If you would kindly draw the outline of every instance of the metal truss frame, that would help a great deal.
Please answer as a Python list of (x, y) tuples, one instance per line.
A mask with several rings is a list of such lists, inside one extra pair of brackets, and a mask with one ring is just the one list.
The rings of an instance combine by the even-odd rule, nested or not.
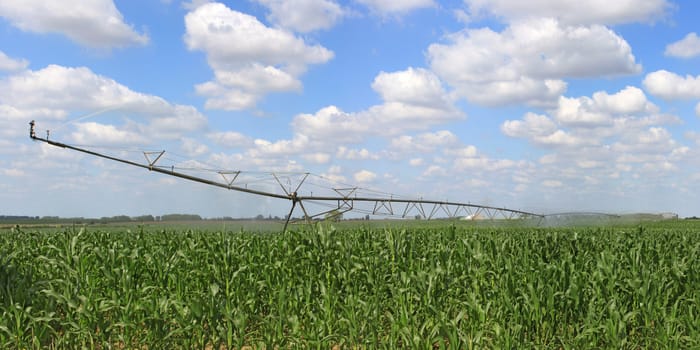
[[(176, 171), (174, 167), (157, 166), (157, 162), (163, 157), (166, 151), (142, 152), (147, 162), (144, 164), (51, 140), (48, 137), (48, 130), (46, 138), (38, 137), (35, 132), (35, 121), (30, 121), (30, 138), (35, 141), (45, 142), (50, 145), (79, 152), (106, 159), (195, 182), (230, 190), (273, 198), (288, 200), (292, 202), (291, 208), (286, 218), (283, 232), (287, 229), (297, 204), (303, 212), (303, 220), (309, 222), (315, 218), (332, 213), (339, 214), (358, 209), (356, 204), (362, 203), (369, 204), (373, 209), (364, 212), (374, 215), (391, 216), (404, 218), (415, 216), (430, 220), (438, 217), (457, 218), (476, 220), (483, 220), (542, 219), (544, 215), (512, 209), (467, 203), (418, 199), (370, 197), (357, 195), (358, 187), (331, 188), (338, 196), (310, 196), (297, 195), (310, 173), (304, 173), (296, 184), (287, 183), (287, 187), (275, 173), (271, 174), (282, 189), (284, 194), (242, 187), (235, 184), (242, 171), (218, 171), (224, 182), (207, 179)], [(332, 209), (310, 215), (303, 202), (324, 202)]]

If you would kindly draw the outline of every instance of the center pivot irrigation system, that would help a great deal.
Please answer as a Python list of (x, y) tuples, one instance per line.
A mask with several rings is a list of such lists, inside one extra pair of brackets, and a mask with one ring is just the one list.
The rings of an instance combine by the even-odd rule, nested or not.
[[(211, 169), (200, 167), (193, 167), (190, 163), (182, 162), (178, 164), (164, 165), (157, 163), (165, 158), (166, 151), (148, 151), (138, 150), (146, 160), (140, 162), (91, 150), (84, 146), (72, 145), (50, 140), (48, 129), (45, 138), (37, 136), (35, 130), (35, 122), (31, 120), (29, 133), (32, 140), (44, 142), (50, 145), (79, 152), (199, 183), (231, 190), (270, 198), (291, 201), (291, 209), (286, 217), (283, 232), (286, 230), (297, 204), (303, 212), (303, 221), (310, 222), (313, 218), (338, 216), (350, 211), (366, 214), (405, 218), (418, 217), (426, 219), (445, 218), (459, 218), (477, 220), (534, 220), (537, 224), (545, 215), (523, 211), (468, 203), (411, 198), (370, 190), (355, 186), (339, 185), (324, 177), (307, 173), (296, 173), (274, 172), (265, 173)], [(311, 204), (326, 208), (313, 214), (307, 208)], [(314, 186), (317, 191), (315, 196), (311, 191), (307, 196), (301, 191)], [(189, 173), (205, 172), (209, 177)]]

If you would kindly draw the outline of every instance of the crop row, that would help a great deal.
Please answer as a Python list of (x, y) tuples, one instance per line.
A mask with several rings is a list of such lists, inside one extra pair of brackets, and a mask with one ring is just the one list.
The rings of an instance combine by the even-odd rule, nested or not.
[(321, 224), (313, 228), (279, 234), (227, 232), (143, 230), (114, 232), (79, 229), (47, 233), (17, 230), (0, 233), (0, 348), (166, 348), (239, 349), (249, 346), (257, 348), (501, 348), (700, 348), (700, 231), (693, 228), (559, 228), (555, 229), (481, 228), (362, 228), (338, 230)]

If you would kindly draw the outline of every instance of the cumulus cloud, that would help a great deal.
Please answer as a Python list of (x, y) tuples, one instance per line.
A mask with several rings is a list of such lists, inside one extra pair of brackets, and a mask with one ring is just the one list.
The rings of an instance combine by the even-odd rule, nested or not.
[(195, 86), (198, 94), (208, 97), (205, 107), (213, 109), (236, 110), (251, 108), (266, 94), (274, 92), (299, 91), (302, 83), (297, 78), (306, 71), (307, 65), (325, 63), (333, 57), (333, 52), (319, 45), (309, 45), (302, 39), (285, 30), (267, 27), (253, 16), (232, 10), (220, 3), (208, 3), (198, 7), (185, 16), (186, 33), (184, 39), (188, 49), (204, 51), (215, 76), (215, 80)]
[[(38, 123), (47, 122), (56, 125), (56, 121), (64, 120), (70, 115), (83, 115), (79, 119), (115, 111), (132, 114), (138, 118), (136, 125), (128, 126), (135, 130), (139, 128), (153, 137), (176, 137), (183, 133), (201, 129), (206, 126), (206, 118), (192, 106), (174, 105), (159, 97), (136, 92), (110, 78), (96, 74), (86, 67), (73, 68), (54, 65), (35, 71), (24, 71), (0, 80), (0, 110), (8, 113), (0, 113), (0, 121), (11, 121), (36, 119)], [(77, 134), (73, 134), (75, 140), (84, 140), (114, 131), (106, 125), (77, 124), (78, 128)], [(4, 129), (13, 131), (13, 136), (24, 134), (24, 125)], [(123, 134), (125, 140), (137, 140), (137, 138)], [(92, 136), (80, 135), (81, 132), (92, 133)], [(105, 140), (115, 140), (119, 137), (111, 138), (105, 136)]]
[(359, 0), (357, 1), (367, 6), (372, 10), (382, 15), (390, 15), (403, 14), (418, 9), (423, 8), (434, 7), (435, 3), (431, 0)]
[[(365, 110), (352, 113), (345, 112), (334, 106), (325, 107), (313, 114), (299, 114), (292, 121), (293, 136), (289, 139), (282, 139), (274, 141), (257, 139), (247, 146), (243, 154), (244, 158), (255, 159), (261, 162), (283, 159), (292, 160), (298, 159), (317, 164), (329, 163), (333, 158), (343, 160), (377, 160), (381, 155), (363, 148), (354, 149), (348, 144), (359, 144), (373, 137), (383, 138), (400, 135), (407, 131), (424, 130), (434, 125), (464, 117), (462, 113), (453, 105), (452, 100), (434, 75), (425, 69), (409, 69), (393, 73), (381, 72), (371, 86), (384, 100), (383, 104), (372, 106)], [(431, 133), (424, 133), (416, 136), (416, 143), (426, 147), (435, 148), (458, 142), (454, 134), (444, 130)], [(209, 138), (217, 144), (235, 146), (250, 142), (249, 138), (234, 132), (208, 134)]]
[(409, 161), (409, 165), (414, 166), (414, 167), (421, 166), (425, 163), (423, 158), (411, 158)]
[(321, 152), (316, 152), (312, 153), (302, 154), (302, 158), (311, 163), (318, 164), (324, 164), (328, 163), (331, 159), (331, 155), (327, 153)]
[(403, 135), (392, 139), (390, 142), (389, 148), (400, 152), (404, 154), (425, 153), (430, 153), (440, 149), (447, 150), (454, 147), (460, 143), (458, 137), (448, 130), (439, 131), (430, 133), (423, 133), (416, 136)]
[(336, 159), (359, 160), (366, 160), (370, 159), (375, 160), (379, 159), (379, 155), (372, 152), (365, 148), (357, 149), (352, 149), (345, 146), (339, 146), (335, 155)]
[(333, 27), (345, 14), (343, 8), (334, 1), (326, 0), (256, 0), (260, 3), (268, 8), (270, 12), (268, 20), (290, 30), (304, 33)]
[(182, 151), (188, 156), (193, 157), (197, 157), (205, 154), (209, 152), (209, 147), (192, 138), (184, 137), (186, 138), (182, 138), (182, 142), (181, 147)]
[(423, 130), (431, 126), (460, 118), (464, 115), (454, 107), (447, 93), (433, 74), (425, 69), (410, 68), (406, 70), (392, 73), (381, 72), (371, 86), (384, 98), (384, 103), (356, 113), (347, 113), (335, 106), (324, 107), (314, 114), (301, 114), (295, 117), (292, 123), (293, 128), (296, 133), (319, 139), (342, 143), (357, 143), (373, 136), (391, 136), (400, 134), (410, 130)]
[(518, 166), (518, 162), (508, 159), (491, 159), (484, 156), (478, 157), (458, 158), (454, 160), (454, 167), (458, 170), (473, 170), (487, 172), (496, 172), (512, 168)]
[(532, 1), (510, 0), (463, 0), (473, 17), (480, 14), (493, 15), (510, 20), (538, 17), (544, 17), (557, 18), (564, 23), (578, 25), (592, 24), (596, 23), (609, 25), (636, 22), (651, 22), (663, 18), (673, 6), (666, 0), (621, 0), (617, 1), (597, 0), (582, 1), (574, 0), (536, 0)]
[(142, 135), (136, 132), (127, 130), (119, 129), (113, 125), (107, 125), (94, 122), (76, 123), (76, 131), (72, 133), (72, 137), (73, 141), (79, 144), (98, 145), (113, 145), (136, 144), (142, 144), (147, 142), (147, 139)]
[(347, 182), (347, 178), (343, 175), (344, 171), (343, 170), (340, 166), (336, 165), (333, 165), (329, 167), (329, 168), (326, 172), (322, 173), (321, 176), (322, 177), (333, 183), (345, 183)]
[(504, 134), (511, 137), (524, 137), (548, 135), (551, 134), (557, 130), (557, 126), (551, 119), (544, 115), (540, 115), (528, 112), (523, 118), (523, 120), (509, 120), (504, 122), (501, 127)]
[(591, 185), (599, 182), (601, 178), (620, 178), (620, 173), (643, 172), (653, 168), (658, 170), (673, 171), (674, 167), (655, 167), (661, 162), (672, 163), (682, 161), (687, 153), (664, 126), (680, 122), (678, 117), (659, 115), (659, 108), (648, 100), (645, 94), (638, 88), (629, 86), (615, 93), (600, 91), (591, 96), (571, 97), (561, 97), (557, 106), (548, 111), (548, 115), (528, 113), (519, 120), (509, 120), (502, 123), (501, 130), (505, 135), (516, 138), (521, 138), (537, 146), (554, 152), (541, 157), (539, 163), (545, 173), (574, 181), (581, 181)]
[(353, 177), (356, 182), (361, 183), (366, 183), (374, 181), (377, 177), (377, 174), (368, 170), (362, 170), (353, 174)]
[(501, 127), (502, 132), (506, 135), (512, 137), (526, 138), (533, 143), (541, 146), (558, 147), (574, 147), (583, 144), (584, 140), (578, 137), (558, 128), (557, 126), (548, 116), (531, 113), (527, 113), (522, 120), (509, 120), (504, 122)]
[(22, 177), (26, 175), (26, 174), (23, 170), (19, 169), (3, 169), (2, 174), (6, 176), (13, 177)]
[(253, 144), (253, 139), (241, 133), (233, 131), (227, 131), (223, 132), (215, 132), (207, 134), (207, 136), (210, 140), (218, 145), (229, 148), (247, 147)]
[(562, 182), (558, 180), (546, 180), (542, 182), (542, 184), (543, 186), (553, 188), (561, 187), (564, 185), (563, 182)]
[(430, 178), (443, 177), (448, 176), (449, 173), (447, 169), (438, 165), (429, 165), (424, 171), (424, 172), (420, 175), (426, 178)]
[(674, 57), (685, 58), (691, 58), (700, 55), (700, 39), (694, 31), (688, 34), (681, 40), (668, 45), (665, 50), (665, 55)]
[(562, 125), (571, 126), (586, 126), (590, 127), (610, 125), (613, 123), (613, 116), (618, 115), (634, 115), (656, 113), (659, 111), (658, 107), (648, 101), (645, 95), (641, 89), (631, 86), (627, 86), (626, 88), (612, 95), (602, 91), (597, 92), (593, 94), (592, 98), (586, 96), (575, 98), (560, 97), (557, 109), (553, 114)]
[(447, 36), (447, 43), (429, 45), (427, 56), (431, 69), (442, 79), (455, 88), (458, 94), (473, 102), (488, 105), (527, 103), (534, 105), (550, 105), (566, 90), (566, 83), (561, 79), (569, 77), (594, 77), (633, 74), (641, 72), (641, 66), (637, 63), (629, 45), (624, 39), (606, 27), (599, 25), (578, 26), (564, 25), (555, 19), (540, 18), (516, 21), (498, 33), (489, 28), (469, 29)]
[(651, 94), (667, 100), (700, 98), (700, 76), (695, 76), (687, 75), (683, 77), (675, 73), (664, 70), (660, 70), (647, 74), (643, 82), (645, 89)]
[(90, 0), (73, 3), (69, 6), (62, 2), (35, 0), (8, 0), (0, 2), (0, 16), (4, 17), (15, 26), (25, 31), (41, 33), (59, 33), (82, 45), (97, 48), (116, 48), (137, 45), (146, 45), (149, 41), (148, 35), (137, 33), (130, 25), (125, 23), (122, 15), (116, 7), (112, 0)]
[(615, 152), (633, 154), (637, 154), (641, 157), (651, 154), (664, 154), (671, 153), (677, 147), (677, 143), (669, 131), (662, 127), (650, 127), (646, 129), (642, 129), (635, 133), (629, 133), (621, 135), (620, 141), (613, 144), (611, 149)]
[(430, 108), (443, 109), (451, 103), (438, 77), (426, 69), (409, 67), (408, 69), (392, 73), (382, 72), (377, 76), (372, 84), (372, 88), (379, 93), (384, 101), (401, 103)]
[(273, 142), (267, 140), (259, 139), (254, 140), (254, 147), (248, 150), (249, 155), (255, 158), (272, 158), (282, 156), (289, 156), (303, 153), (308, 147), (310, 141), (308, 137), (302, 135), (296, 137), (291, 140), (280, 140)]
[(6, 71), (10, 72), (22, 70), (26, 68), (29, 64), (28, 60), (22, 59), (14, 59), (7, 56), (4, 52), (0, 51), (0, 71)]

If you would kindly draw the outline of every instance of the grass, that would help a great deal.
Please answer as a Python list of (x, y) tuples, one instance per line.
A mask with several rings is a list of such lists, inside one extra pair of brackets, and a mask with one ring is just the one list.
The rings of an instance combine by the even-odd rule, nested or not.
[(158, 227), (104, 228), (71, 228), (60, 231), (5, 230), (0, 233), (0, 348), (201, 348), (335, 348), (533, 348), (556, 349), (604, 348), (658, 348), (683, 349), (700, 347), (700, 229), (695, 222), (677, 221), (669, 223), (627, 227), (529, 228), (479, 227), (445, 224), (437, 226), (339, 227), (323, 224), (312, 227), (297, 227), (286, 233), (175, 229)]

